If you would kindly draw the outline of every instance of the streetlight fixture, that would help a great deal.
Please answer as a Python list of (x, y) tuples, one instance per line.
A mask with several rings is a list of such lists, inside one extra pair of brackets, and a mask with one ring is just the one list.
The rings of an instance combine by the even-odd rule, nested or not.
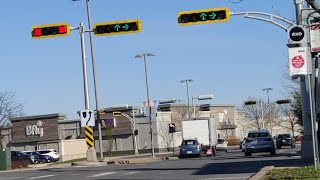
[[(101, 127), (101, 123), (100, 119), (98, 95), (96, 75), (96, 68), (93, 44), (91, 26), (91, 16), (90, 9), (89, 0), (84, 0), (86, 1), (87, 17), (88, 22), (89, 34), (90, 46), (92, 63), (93, 73), (94, 88), (95, 96), (95, 101), (97, 116), (98, 126), (99, 144), (100, 158), (103, 159), (102, 136)], [(74, 1), (81, 1), (79, 0), (71, 0)]]
[(186, 84), (187, 96), (187, 101), (188, 99), (187, 103), (188, 101), (188, 106), (190, 106), (189, 95), (189, 82), (193, 82), (195, 80), (189, 79), (184, 79), (186, 80), (181, 80), (180, 83), (185, 83)]
[(193, 112), (195, 118), (195, 105), (194, 101), (195, 99), (200, 100), (206, 100), (213, 99), (213, 94), (209, 94), (205, 95), (200, 95), (197, 97), (192, 97)]
[(134, 57), (137, 58), (143, 58), (144, 62), (145, 75), (146, 85), (147, 97), (147, 101), (148, 101), (146, 105), (148, 106), (149, 110), (149, 115), (150, 131), (151, 145), (151, 149), (152, 157), (155, 157), (154, 152), (154, 144), (153, 139), (154, 141), (153, 135), (153, 131), (151, 115), (151, 111), (150, 102), (149, 93), (148, 76), (147, 69), (146, 56), (155, 56), (154, 54), (150, 53), (142, 53), (144, 54), (139, 54)]

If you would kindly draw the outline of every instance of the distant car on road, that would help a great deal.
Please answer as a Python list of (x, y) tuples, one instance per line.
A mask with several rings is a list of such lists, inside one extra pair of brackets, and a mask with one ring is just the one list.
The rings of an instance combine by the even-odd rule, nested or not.
[(59, 161), (60, 157), (60, 154), (58, 153), (57, 152), (55, 149), (44, 149), (43, 150), (39, 150), (35, 151), (43, 155), (48, 155), (52, 157), (53, 159), (53, 161)]
[(25, 153), (29, 155), (31, 155), (38, 156), (39, 158), (39, 162), (42, 163), (49, 163), (53, 161), (53, 158), (51, 156), (47, 155), (43, 155), (38, 152), (34, 151), (22, 151)]
[(254, 153), (265, 152), (270, 152), (270, 155), (274, 155), (276, 154), (276, 150), (275, 143), (273, 138), (268, 130), (255, 130), (249, 132), (245, 142), (245, 156), (251, 156), (253, 152)]
[(276, 139), (276, 141), (277, 149), (281, 149), (282, 146), (291, 146), (291, 148), (294, 148), (296, 143), (296, 142), (292, 135), (290, 134), (279, 134)]
[(195, 139), (185, 139), (187, 140), (183, 140), (181, 145), (180, 148), (180, 157), (182, 158), (190, 156), (194, 156), (201, 157), (202, 153), (202, 151), (201, 144)]
[(34, 164), (39, 162), (40, 161), (38, 156), (33, 155), (29, 155), (21, 151), (11, 151), (11, 161), (23, 161), (28, 164)]
[(218, 138), (218, 144), (216, 145), (216, 149), (217, 151), (222, 150), (226, 152), (228, 151), (228, 143), (229, 142), (225, 141), (226, 140), (222, 138)]

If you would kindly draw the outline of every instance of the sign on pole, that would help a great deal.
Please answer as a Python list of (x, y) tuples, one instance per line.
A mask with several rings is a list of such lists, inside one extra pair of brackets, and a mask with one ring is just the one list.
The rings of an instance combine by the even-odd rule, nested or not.
[(81, 123), (81, 127), (91, 126), (95, 126), (95, 119), (93, 110), (83, 110), (81, 111), (80, 112), (80, 117)]
[(307, 75), (308, 73), (308, 48), (306, 47), (297, 47), (295, 48), (289, 48), (289, 66), (290, 76), (301, 75)]
[(175, 133), (176, 129), (175, 128), (175, 123), (169, 123), (169, 133)]
[(289, 27), (287, 31), (288, 33), (289, 40), (289, 44), (292, 43), (306, 43), (306, 35), (305, 31), (308, 30), (302, 26), (293, 26)]
[(310, 40), (311, 48), (311, 52), (319, 52), (320, 50), (320, 23), (316, 22), (318, 23), (312, 23), (310, 26)]

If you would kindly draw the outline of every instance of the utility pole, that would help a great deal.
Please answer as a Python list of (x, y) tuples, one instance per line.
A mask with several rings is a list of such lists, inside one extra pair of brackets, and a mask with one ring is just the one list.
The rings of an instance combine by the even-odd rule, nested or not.
[[(305, 76), (300, 74), (300, 84), (301, 100), (302, 112), (302, 116), (304, 127), (304, 138), (302, 142), (302, 159), (308, 159), (310, 156), (310, 154), (314, 154), (312, 158), (314, 163), (315, 169), (319, 169), (318, 153), (317, 146), (318, 146), (315, 134), (315, 123), (314, 116), (315, 112), (314, 99), (314, 92), (312, 86), (312, 80), (313, 78), (312, 73), (309, 74)], [(304, 0), (294, 0), (295, 7), (296, 13), (296, 21), (297, 25), (301, 25), (303, 24), (302, 19), (302, 14), (303, 4)], [(300, 44), (299, 46), (302, 46), (309, 47), (308, 43), (304, 44)], [(310, 32), (306, 32), (307, 36), (310, 36)], [(311, 145), (312, 147), (312, 151), (314, 152), (311, 153)]]

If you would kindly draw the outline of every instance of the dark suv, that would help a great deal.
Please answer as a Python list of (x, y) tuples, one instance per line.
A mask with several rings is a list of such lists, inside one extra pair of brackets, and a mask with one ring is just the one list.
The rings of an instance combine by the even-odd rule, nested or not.
[(245, 148), (244, 153), (245, 151), (245, 156), (251, 156), (252, 153), (265, 152), (270, 152), (270, 155), (274, 155), (276, 154), (276, 150), (275, 143), (273, 138), (268, 130), (255, 130), (249, 132), (245, 142)]
[(11, 161), (23, 161), (27, 163), (28, 164), (34, 164), (39, 162), (40, 160), (38, 156), (30, 155), (27, 154), (23, 152), (19, 151), (11, 151)]
[(281, 149), (282, 146), (291, 146), (291, 148), (294, 148), (296, 143), (294, 138), (293, 138), (291, 134), (279, 134), (277, 137), (276, 141), (277, 149)]

